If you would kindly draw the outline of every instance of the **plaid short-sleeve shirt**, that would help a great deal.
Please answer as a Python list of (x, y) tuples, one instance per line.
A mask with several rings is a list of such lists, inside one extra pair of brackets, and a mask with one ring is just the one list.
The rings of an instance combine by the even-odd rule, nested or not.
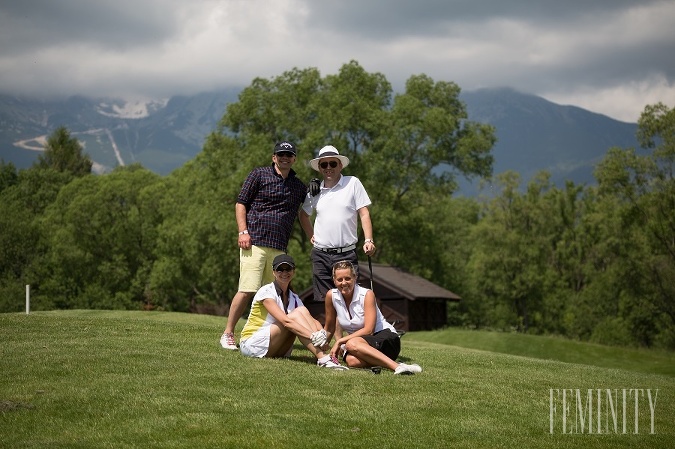
[(273, 164), (265, 167), (259, 167), (250, 172), (243, 185), (236, 202), (246, 205), (247, 228), (253, 245), (274, 248), (286, 252), (288, 243), (298, 211), (304, 200), (307, 193), (307, 188), (303, 182), (296, 177), (295, 171), (291, 169), (287, 178), (283, 178), (275, 169)]

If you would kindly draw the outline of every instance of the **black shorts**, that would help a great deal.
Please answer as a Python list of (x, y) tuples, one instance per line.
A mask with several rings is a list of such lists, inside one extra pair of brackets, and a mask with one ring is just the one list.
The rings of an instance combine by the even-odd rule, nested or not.
[(370, 346), (378, 350), (394, 361), (396, 361), (401, 349), (400, 338), (398, 334), (388, 329), (386, 329), (371, 335), (362, 337)]

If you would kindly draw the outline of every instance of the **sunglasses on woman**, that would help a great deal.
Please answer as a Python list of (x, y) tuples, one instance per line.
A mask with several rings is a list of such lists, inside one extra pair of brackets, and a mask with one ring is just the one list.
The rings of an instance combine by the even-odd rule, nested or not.
[(280, 272), (291, 272), (295, 269), (287, 265), (282, 265), (278, 267), (277, 268), (275, 271)]
[(318, 165), (323, 169), (325, 169), (329, 166), (332, 168), (336, 168), (338, 164), (338, 162), (336, 161), (330, 161), (328, 162), (322, 162)]

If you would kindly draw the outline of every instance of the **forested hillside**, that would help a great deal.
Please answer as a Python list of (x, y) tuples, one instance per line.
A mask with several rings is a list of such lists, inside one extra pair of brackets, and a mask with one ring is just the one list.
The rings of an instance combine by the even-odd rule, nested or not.
[(37, 158), (43, 146), (45, 137), (59, 127), (66, 127), (83, 145), (95, 164), (95, 172), (106, 173), (119, 166), (137, 163), (161, 175), (167, 174), (192, 159), (201, 149), (208, 134), (214, 130), (228, 103), (236, 101), (238, 90), (223, 90), (188, 96), (174, 96), (169, 99), (153, 101), (148, 100), (133, 102), (103, 98), (72, 97), (60, 100), (55, 99), (47, 100), (0, 95), (0, 158), (21, 168), (28, 168)]
[[(194, 158), (201, 150), (208, 135), (215, 130), (228, 104), (236, 102), (242, 88), (223, 91), (212, 91), (189, 96), (176, 96), (160, 101), (127, 101), (98, 98), (73, 97), (61, 100), (20, 99), (0, 94), (0, 158), (21, 168), (29, 168), (43, 147), (44, 139), (58, 127), (64, 126), (80, 141), (94, 162), (94, 172), (106, 173), (120, 165), (139, 163), (157, 174), (166, 175)], [(575, 107), (556, 104), (539, 97), (504, 88), (460, 92), (459, 99), (465, 103), (468, 115), (472, 120), (494, 126), (497, 139), (492, 151), (494, 175), (510, 170), (518, 172), (524, 181), (528, 181), (540, 170), (550, 171), (553, 185), (563, 187), (568, 179), (578, 184), (594, 183), (593, 170), (609, 148), (616, 146), (624, 148), (637, 147), (636, 124), (620, 122), (609, 117)], [(457, 196), (474, 196), (479, 193), (479, 181), (469, 182), (460, 177)], [(303, 157), (308, 160), (318, 148), (303, 147)], [(437, 170), (454, 169), (442, 164)]]
[[(482, 198), (453, 197), (458, 177), (489, 177), (493, 171), (494, 126), (472, 119), (459, 97), (459, 86), (420, 75), (409, 77), (404, 93), (395, 94), (382, 74), (366, 72), (357, 62), (343, 65), (338, 74), (323, 77), (314, 69), (296, 69), (269, 80), (255, 79), (229, 107), (197, 157), (165, 177), (135, 164), (98, 176), (82, 173), (79, 158), (87, 158), (77, 139), (60, 130), (51, 136), (45, 158), (32, 169), (22, 170), (3, 162), (0, 171), (0, 311), (21, 311), (25, 285), (30, 284), (34, 309), (107, 308), (224, 312), (238, 282), (238, 254), (234, 202), (243, 179), (253, 167), (269, 163), (274, 142), (286, 138), (305, 148), (317, 148), (329, 141), (352, 160), (345, 173), (360, 177), (373, 201), (371, 213), (379, 251), (374, 260), (405, 268), (459, 294), (464, 299), (449, 314), (453, 325), (558, 335), (604, 343), (675, 348), (675, 181), (673, 175), (675, 152), (675, 110), (661, 104), (646, 107), (637, 127), (641, 149), (612, 148), (597, 165), (594, 186), (569, 182), (562, 188), (552, 183), (548, 172), (540, 173), (523, 185), (517, 172), (499, 173), (493, 180), (493, 196)], [(297, 290), (310, 285), (309, 243), (297, 225), (288, 251), (298, 260)], [(314, 175), (302, 162), (294, 166), (303, 181)]]

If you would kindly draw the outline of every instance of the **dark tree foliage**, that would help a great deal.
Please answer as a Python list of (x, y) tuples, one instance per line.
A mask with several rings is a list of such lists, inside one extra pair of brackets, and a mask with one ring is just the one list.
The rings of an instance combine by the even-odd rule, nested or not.
[(59, 127), (51, 134), (47, 140), (44, 153), (39, 155), (38, 159), (34, 165), (40, 168), (51, 168), (58, 171), (71, 173), (74, 176), (78, 177), (87, 175), (91, 173), (92, 162), (89, 156), (83, 153), (83, 149), (78, 140), (70, 135), (70, 132), (64, 127)]
[(14, 185), (18, 182), (18, 173), (16, 168), (12, 162), (5, 163), (4, 159), (0, 159), (0, 193), (5, 190), (5, 189)]

